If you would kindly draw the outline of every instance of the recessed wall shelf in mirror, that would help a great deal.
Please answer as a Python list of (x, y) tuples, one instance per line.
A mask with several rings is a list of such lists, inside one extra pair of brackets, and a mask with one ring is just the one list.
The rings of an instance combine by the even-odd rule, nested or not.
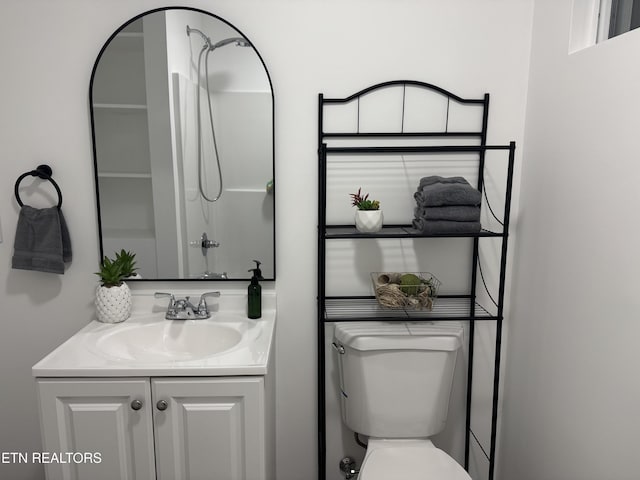
[(152, 10), (138, 15), (117, 29), (107, 41), (98, 55), (92, 73), (89, 98), (90, 102), (101, 257), (122, 249), (134, 251), (142, 280), (246, 280), (254, 258), (262, 261), (263, 278), (275, 280), (274, 97), (270, 77), (264, 62), (251, 40), (225, 19), (198, 9), (173, 7)]

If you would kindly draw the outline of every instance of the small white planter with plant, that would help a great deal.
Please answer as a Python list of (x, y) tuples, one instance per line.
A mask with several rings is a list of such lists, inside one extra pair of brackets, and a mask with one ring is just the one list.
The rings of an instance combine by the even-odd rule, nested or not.
[(132, 298), (130, 290), (124, 279), (135, 275), (135, 255), (122, 249), (120, 253), (116, 253), (114, 261), (105, 256), (100, 267), (100, 271), (95, 273), (100, 277), (100, 284), (96, 290), (95, 306), (98, 320), (105, 323), (119, 323), (128, 319), (131, 313), (132, 303)]
[(352, 205), (358, 208), (355, 215), (355, 225), (357, 230), (362, 233), (374, 233), (381, 230), (383, 223), (383, 216), (379, 200), (369, 200), (369, 194), (362, 195), (360, 187), (357, 193), (351, 194), (350, 195), (352, 199)]

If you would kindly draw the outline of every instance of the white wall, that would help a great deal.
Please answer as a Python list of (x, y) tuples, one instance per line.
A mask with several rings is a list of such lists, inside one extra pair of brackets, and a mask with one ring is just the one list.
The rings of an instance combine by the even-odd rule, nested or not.
[(534, 26), (520, 209), (519, 232), (510, 323), (502, 434), (502, 475), (504, 479), (626, 480), (638, 478), (638, 446), (640, 388), (637, 369), (640, 359), (637, 339), (640, 334), (638, 285), (640, 230), (638, 219), (640, 164), (638, 160), (638, 127), (640, 67), (636, 59), (640, 43), (640, 31), (634, 31), (568, 56), (571, 0), (537, 0), (535, 5)]
[[(316, 315), (316, 171), (317, 93), (339, 97), (384, 80), (419, 79), (443, 86), (460, 96), (471, 97), (492, 93), (489, 142), (522, 141), (529, 58), (532, 0), (454, 0), (446, 2), (434, 0), (297, 0), (246, 0), (242, 2), (187, 0), (182, 4), (208, 10), (235, 24), (257, 46), (271, 74), (275, 92), (276, 131), (278, 320), (277, 355), (277, 439), (279, 480), (314, 478), (316, 467), (315, 321)], [(98, 251), (88, 101), (90, 71), (101, 46), (114, 29), (139, 12), (174, 3), (154, 0), (111, 2), (96, 0), (4, 0), (0, 8), (0, 40), (4, 75), (0, 76), (2, 168), (0, 214), (4, 239), (0, 251), (0, 315), (0, 451), (37, 451), (40, 447), (35, 390), (29, 367), (90, 319)], [(13, 198), (13, 183), (20, 174), (45, 161), (49, 162), (65, 196), (64, 208), (74, 244), (74, 261), (64, 277), (9, 269), (18, 208)], [(0, 464), (0, 477), (16, 479), (41, 478), (40, 466)], [(37, 188), (32, 195), (22, 198), (36, 204)]]

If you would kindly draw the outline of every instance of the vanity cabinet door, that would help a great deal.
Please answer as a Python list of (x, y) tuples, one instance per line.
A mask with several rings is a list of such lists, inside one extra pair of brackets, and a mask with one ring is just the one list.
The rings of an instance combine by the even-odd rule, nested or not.
[(152, 379), (156, 451), (157, 480), (265, 480), (265, 456), (264, 379), (260, 377), (221, 377), (197, 379)]
[(111, 480), (115, 478), (125, 480), (155, 480), (150, 384), (148, 379), (39, 379), (38, 383), (43, 441), (43, 449), (41, 463), (45, 464), (47, 480)]

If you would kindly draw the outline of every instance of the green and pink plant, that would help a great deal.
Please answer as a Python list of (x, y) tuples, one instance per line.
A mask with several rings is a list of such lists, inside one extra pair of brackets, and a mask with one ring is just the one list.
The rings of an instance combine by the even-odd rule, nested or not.
[(380, 206), (380, 202), (377, 200), (370, 200), (368, 193), (363, 195), (360, 187), (357, 193), (350, 194), (352, 201), (352, 206), (358, 207), (358, 210), (379, 210)]

